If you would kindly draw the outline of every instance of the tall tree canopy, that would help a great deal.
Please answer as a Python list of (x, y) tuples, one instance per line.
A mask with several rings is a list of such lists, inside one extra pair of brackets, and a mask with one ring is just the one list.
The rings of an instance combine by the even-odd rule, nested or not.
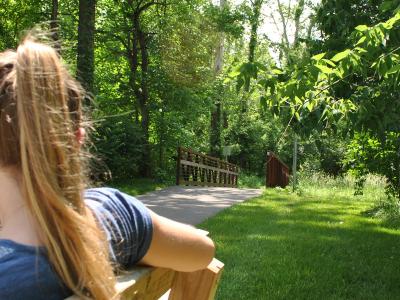
[(398, 0), (319, 1), (295, 0), (192, 1), (112, 0), (19, 1), (3, 0), (0, 4), (0, 49), (15, 47), (24, 31), (34, 27), (53, 28), (52, 39), (66, 62), (88, 90), (94, 94), (95, 101), (90, 105), (94, 128), (91, 147), (106, 164), (96, 164), (94, 177), (104, 177), (110, 170), (115, 179), (125, 179), (137, 176), (151, 176), (166, 180), (174, 175), (176, 148), (181, 145), (221, 157), (224, 148), (230, 152), (229, 160), (240, 165), (244, 171), (263, 174), (266, 151), (273, 150), (290, 163), (293, 132), (300, 138), (300, 167), (322, 170), (335, 175), (352, 168), (360, 179), (370, 170), (387, 176), (390, 190), (398, 196), (397, 172), (399, 119), (398, 91), (399, 73), (399, 29)]

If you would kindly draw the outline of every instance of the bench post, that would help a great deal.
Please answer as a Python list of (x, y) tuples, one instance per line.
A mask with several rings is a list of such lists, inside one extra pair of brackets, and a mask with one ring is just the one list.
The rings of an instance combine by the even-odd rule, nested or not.
[(218, 260), (214, 258), (213, 260), (206, 269), (188, 273), (182, 272), (176, 272), (174, 280), (172, 285), (170, 294), (168, 300), (212, 300), (214, 299), (219, 280), (224, 266), (224, 264)]

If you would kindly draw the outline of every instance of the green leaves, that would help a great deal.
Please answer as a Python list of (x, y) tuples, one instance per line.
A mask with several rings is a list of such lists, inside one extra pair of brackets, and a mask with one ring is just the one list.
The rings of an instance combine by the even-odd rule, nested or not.
[(362, 44), (366, 41), (366, 36), (362, 36), (358, 41), (356, 44), (356, 46)]
[(276, 68), (274, 68), (271, 70), (272, 74), (276, 75), (280, 75), (285, 73), (281, 70)]
[(320, 70), (325, 74), (330, 74), (334, 72), (334, 70), (330, 68), (325, 65), (318, 64), (314, 66), (316, 67)]
[(389, 75), (397, 73), (400, 71), (400, 64), (398, 64), (394, 66), (387, 71), (386, 74)]
[[(396, 36), (399, 29), (400, 14), (398, 13), (387, 21), (374, 26), (358, 25), (351, 37), (354, 46), (337, 53), (324, 52), (314, 55), (303, 68), (289, 68), (284, 72), (272, 70), (263, 73), (264, 79), (259, 81), (259, 85), (263, 90), (263, 95), (260, 100), (264, 107), (268, 105), (280, 108), (285, 106), (285, 110), (290, 112), (291, 116), (299, 122), (303, 122), (307, 116), (316, 115), (319, 122), (326, 124), (337, 124), (344, 119), (357, 125), (360, 120), (370, 118), (372, 123), (377, 124), (383, 128), (392, 121), (386, 123), (385, 119), (391, 119), (392, 115), (383, 113), (378, 121), (372, 116), (382, 109), (377, 105), (364, 105), (370, 103), (374, 97), (380, 97), (384, 94), (397, 94), (400, 69), (398, 42), (392, 41), (392, 36)], [(371, 86), (370, 90), (362, 88)], [(368, 111), (367, 115), (363, 110)]]
[(349, 55), (351, 52), (351, 50), (349, 49), (347, 49), (341, 52), (336, 54), (331, 60), (335, 62), (338, 62), (349, 56)]
[(322, 59), (324, 56), (325, 58), (326, 53), (319, 53), (321, 54), (314, 55), (312, 58), (312, 60), (318, 61)]
[(363, 183), (363, 178), (367, 173), (372, 173), (384, 175), (387, 180), (386, 192), (389, 196), (400, 197), (400, 181), (399, 174), (400, 174), (398, 149), (400, 148), (400, 134), (397, 132), (384, 132), (384, 139), (380, 139), (370, 130), (356, 133), (351, 143), (349, 144), (344, 163), (353, 170), (353, 174), (357, 176), (358, 182), (356, 191), (358, 194), (362, 194)]
[(362, 32), (363, 32), (369, 29), (370, 28), (366, 25), (360, 25), (356, 27), (355, 26), (355, 30)]

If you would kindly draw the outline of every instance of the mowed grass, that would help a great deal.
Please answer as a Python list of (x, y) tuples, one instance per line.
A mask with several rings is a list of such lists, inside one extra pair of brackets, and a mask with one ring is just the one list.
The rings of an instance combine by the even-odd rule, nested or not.
[(201, 227), (208, 230), (216, 243), (217, 249), (216, 257), (226, 264), (217, 293), (217, 300), (241, 299), (400, 299), (400, 231), (392, 228), (385, 228), (379, 219), (368, 217), (364, 212), (372, 207), (376, 198), (384, 194), (380, 190), (372, 196), (354, 197), (351, 189), (330, 186), (326, 188), (303, 190), (301, 195), (291, 193), (285, 190), (267, 189), (262, 196), (235, 206), (202, 223)]
[(135, 179), (118, 182), (110, 182), (105, 185), (107, 185), (118, 189), (128, 194), (133, 196), (142, 195), (147, 193), (165, 188), (171, 184), (159, 182), (155, 180), (151, 179), (143, 178), (135, 178)]

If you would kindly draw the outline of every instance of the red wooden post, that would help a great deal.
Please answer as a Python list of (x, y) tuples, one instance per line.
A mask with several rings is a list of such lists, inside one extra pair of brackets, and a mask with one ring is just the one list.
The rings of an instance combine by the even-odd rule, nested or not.
[(266, 186), (269, 187), (274, 187), (278, 186), (283, 187), (287, 186), (288, 182), (289, 173), (287, 165), (282, 162), (273, 152), (269, 151), (267, 152), (266, 175)]

